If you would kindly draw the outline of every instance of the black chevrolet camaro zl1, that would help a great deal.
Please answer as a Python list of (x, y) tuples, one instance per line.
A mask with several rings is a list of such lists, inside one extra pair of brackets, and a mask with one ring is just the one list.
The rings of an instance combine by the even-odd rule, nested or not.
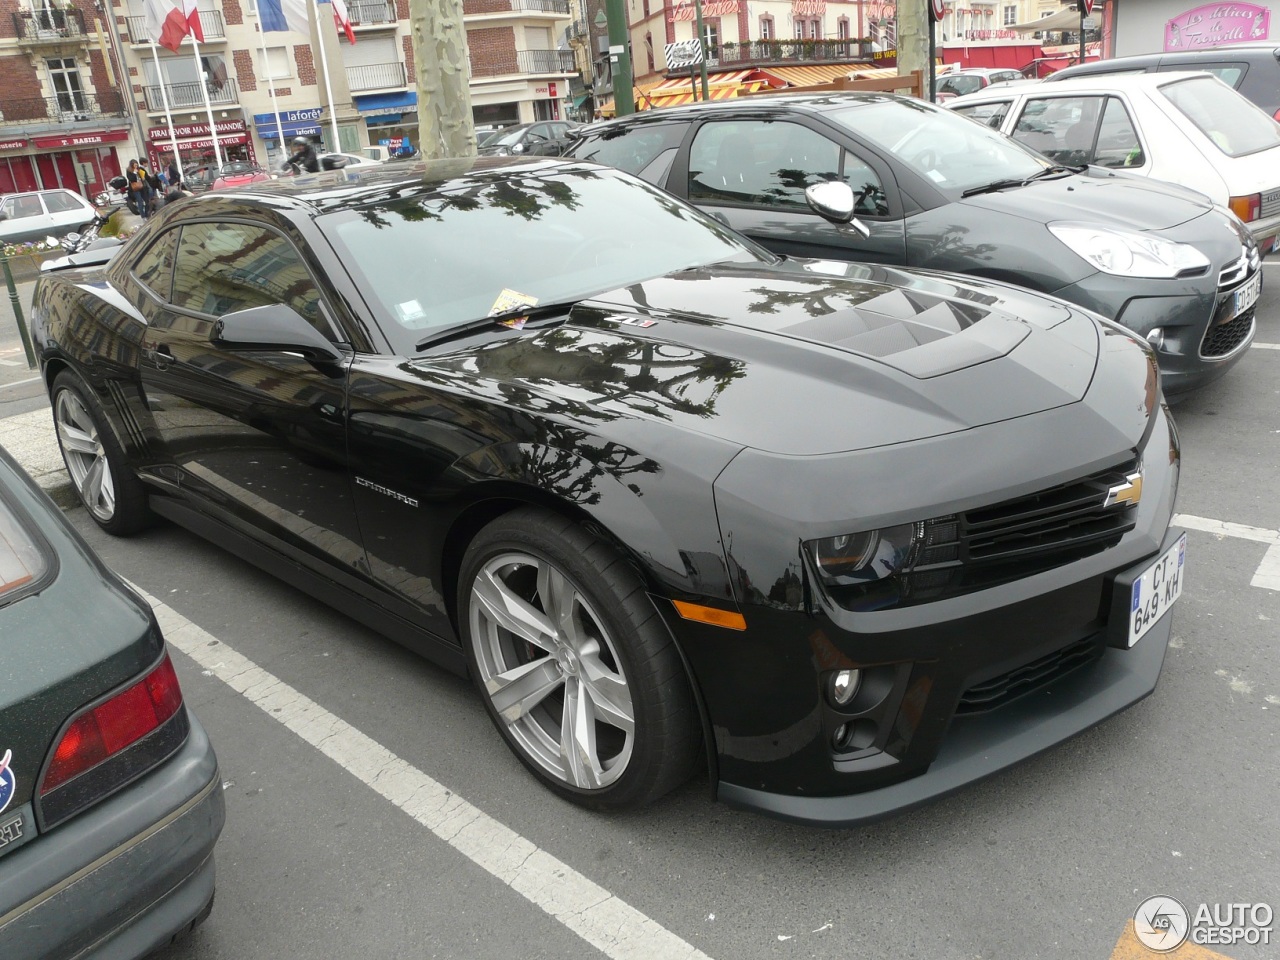
[(155, 513), (188, 527), (476, 682), (496, 726), (527, 769), (558, 794), (593, 808), (629, 808), (660, 797), (705, 763), (719, 799), (797, 821), (841, 826), (871, 820), (937, 797), (1046, 749), (1141, 699), (1156, 686), (1182, 581), (1183, 539), (1170, 528), (1180, 459), (1150, 346), (1076, 306), (996, 282), (882, 266), (778, 258), (652, 185), (602, 166), (540, 159), (481, 159), (297, 178), (194, 199), (154, 217), (106, 268), (46, 274), (35, 290), (32, 325), (66, 463), (90, 514), (110, 533), (134, 533)]

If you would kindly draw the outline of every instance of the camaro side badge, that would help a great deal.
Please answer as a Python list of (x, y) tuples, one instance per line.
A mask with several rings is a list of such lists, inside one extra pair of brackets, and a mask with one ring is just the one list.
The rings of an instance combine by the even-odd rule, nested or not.
[(6, 809), (16, 792), (16, 778), (11, 768), (12, 750), (6, 750), (0, 760), (0, 814)]
[(418, 507), (418, 501), (382, 485), (373, 482), (357, 476), (355, 479), (356, 484), (367, 488), (397, 500), (409, 506)]
[(1127, 475), (1123, 483), (1110, 487), (1104, 504), (1104, 508), (1120, 505), (1138, 505), (1142, 494), (1143, 478), (1141, 467), (1139, 469)]

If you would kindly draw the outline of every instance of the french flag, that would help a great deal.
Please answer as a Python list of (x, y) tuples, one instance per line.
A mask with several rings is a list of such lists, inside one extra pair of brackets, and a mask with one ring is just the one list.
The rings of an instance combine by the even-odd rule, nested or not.
[[(175, 52), (179, 50), (183, 39), (191, 32), (191, 23), (185, 10), (177, 8), (167, 0), (145, 0), (146, 22), (147, 33), (153, 41)], [(196, 17), (196, 25), (199, 29), (198, 13), (194, 12), (195, 0), (189, 0), (192, 5), (192, 15)], [(197, 39), (203, 40), (202, 31), (197, 34)]]
[(294, 32), (309, 36), (309, 23), (305, 0), (258, 0), (257, 6), (261, 21), (262, 32)]
[(331, 3), (336, 26), (339, 30), (344, 32), (349, 42), (353, 44), (357, 41), (344, 0), (318, 0), (319, 3)]

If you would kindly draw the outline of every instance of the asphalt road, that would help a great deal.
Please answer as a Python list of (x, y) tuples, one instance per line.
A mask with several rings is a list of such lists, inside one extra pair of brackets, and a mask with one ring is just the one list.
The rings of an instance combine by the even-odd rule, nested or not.
[[(168, 525), (127, 541), (107, 537), (77, 508), (69, 516), (109, 564), (182, 617), (192, 653), (174, 655), (186, 695), (212, 736), (222, 764), (228, 819), (218, 850), (218, 899), (212, 917), (186, 941), (159, 954), (161, 960), (340, 958), (685, 957), (693, 947), (716, 959), (914, 957), (949, 960), (1111, 957), (1140, 901), (1164, 893), (1188, 905), (1266, 902), (1280, 911), (1280, 650), (1280, 590), (1266, 587), (1268, 541), (1191, 530), (1187, 576), (1160, 687), (1149, 700), (1043, 757), (922, 810), (859, 830), (825, 831), (786, 825), (715, 804), (702, 778), (636, 815), (600, 816), (570, 807), (537, 786), (505, 748), (469, 686), (215, 547)], [(1231, 375), (1174, 408), (1184, 447), (1180, 513), (1276, 533), (1280, 526), (1280, 351), (1256, 346)], [(361, 756), (383, 748), (478, 810), (481, 823), (504, 825), (552, 865), (508, 885), (387, 798), (395, 790), (362, 772)], [(344, 753), (310, 743), (221, 679), (233, 654), (247, 658), (342, 722)], [(560, 891), (595, 883), (595, 898), (626, 905), (672, 935), (668, 941), (640, 935), (600, 951), (574, 932), (582, 901)], [(47, 406), (24, 363), (4, 303), (0, 305), (0, 419)], [(1280, 345), (1280, 264), (1268, 263), (1258, 342)], [(1274, 945), (1211, 948), (1237, 960), (1280, 957)]]

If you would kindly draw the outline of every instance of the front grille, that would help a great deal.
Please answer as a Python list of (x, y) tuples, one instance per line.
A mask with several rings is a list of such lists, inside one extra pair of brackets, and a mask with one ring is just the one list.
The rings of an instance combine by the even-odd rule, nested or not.
[(1262, 193), (1261, 204), (1260, 217), (1264, 219), (1280, 214), (1280, 188), (1276, 188)]
[(1102, 636), (1095, 634), (1067, 645), (1039, 659), (969, 688), (960, 698), (956, 711), (959, 716), (981, 713), (997, 708), (1050, 683), (1072, 671), (1097, 659), (1103, 651)]
[(1216, 358), (1225, 356), (1231, 353), (1247, 340), (1253, 328), (1254, 322), (1254, 309), (1251, 308), (1227, 323), (1212, 327), (1206, 332), (1200, 351), (1202, 358)]

